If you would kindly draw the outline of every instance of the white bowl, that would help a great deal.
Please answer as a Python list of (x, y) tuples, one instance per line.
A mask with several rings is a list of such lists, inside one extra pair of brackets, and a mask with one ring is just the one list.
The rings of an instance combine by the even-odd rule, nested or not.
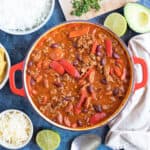
[(9, 109), (7, 110), (6, 110), (0, 113), (0, 118), (3, 114), (4, 115), (11, 112), (17, 112), (23, 114), (29, 122), (30, 124), (31, 131), (27, 141), (25, 142), (21, 145), (17, 147), (18, 146), (12, 146), (8, 145), (5, 143), (1, 141), (0, 140), (0, 145), (5, 148), (15, 150), (19, 149), (24, 147), (30, 142), (33, 135), (33, 126), (32, 122), (28, 116), (23, 112), (19, 110), (13, 109)]
[(2, 82), (1, 84), (0, 82), (0, 90), (4, 87), (8, 79), (9, 75), (10, 67), (11, 67), (11, 63), (9, 55), (7, 51), (1, 43), (0, 44), (0, 48), (3, 48), (5, 53), (7, 64), (7, 68), (5, 76)]
[(51, 8), (50, 8), (48, 16), (47, 16), (43, 22), (35, 27), (28, 30), (18, 31), (20, 30), (12, 30), (4, 28), (1, 27), (0, 30), (1, 30), (9, 34), (18, 35), (24, 35), (32, 33), (38, 30), (44, 26), (48, 21), (51, 17), (54, 9), (55, 4), (55, 0), (50, 0), (51, 2)]

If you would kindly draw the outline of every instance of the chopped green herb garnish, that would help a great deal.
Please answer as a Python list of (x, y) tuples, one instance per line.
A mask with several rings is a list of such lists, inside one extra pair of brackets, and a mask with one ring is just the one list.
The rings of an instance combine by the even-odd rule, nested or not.
[(97, 12), (100, 8), (100, 4), (98, 3), (102, 0), (73, 0), (72, 4), (73, 6), (73, 12), (72, 10), (71, 14), (77, 16), (81, 16), (86, 13), (91, 9), (95, 9)]

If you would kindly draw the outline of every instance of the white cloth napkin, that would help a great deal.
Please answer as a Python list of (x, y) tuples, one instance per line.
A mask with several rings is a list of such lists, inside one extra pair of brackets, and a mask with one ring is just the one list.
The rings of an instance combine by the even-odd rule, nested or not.
[[(131, 150), (150, 150), (150, 81), (148, 78), (148, 81), (147, 86), (143, 88), (136, 91), (130, 99), (124, 110), (109, 124), (110, 128), (110, 130), (106, 138), (105, 143), (109, 146), (116, 150), (120, 149)], [(150, 33), (146, 33), (138, 36), (133, 37), (129, 42), (128, 50), (135, 56), (143, 58), (146, 62), (148, 66), (148, 74), (150, 74)], [(141, 67), (138, 65), (134, 65), (135, 68), (136, 80), (135, 82), (140, 81), (142, 78), (142, 74)]]

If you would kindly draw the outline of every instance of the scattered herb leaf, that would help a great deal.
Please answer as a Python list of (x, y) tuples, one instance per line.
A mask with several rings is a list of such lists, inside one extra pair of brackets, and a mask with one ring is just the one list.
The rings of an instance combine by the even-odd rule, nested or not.
[(73, 0), (72, 4), (73, 6), (73, 12), (72, 10), (71, 15), (80, 16), (81, 16), (86, 13), (91, 9), (95, 9), (97, 12), (100, 8), (100, 4), (98, 3), (102, 0)]

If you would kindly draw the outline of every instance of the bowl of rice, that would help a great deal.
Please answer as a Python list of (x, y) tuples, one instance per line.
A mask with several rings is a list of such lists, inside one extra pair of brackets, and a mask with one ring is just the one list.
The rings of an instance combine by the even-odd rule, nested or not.
[(1, 0), (0, 3), (0, 29), (5, 32), (10, 34), (19, 35), (23, 35), (32, 33), (38, 30), (45, 25), (52, 15), (54, 9), (55, 1), (56, 0), (35, 0), (37, 1), (31, 0)]
[(33, 125), (30, 119), (26, 114), (21, 111), (14, 109), (8, 109), (10, 110), (6, 110), (1, 113), (0, 114), (0, 145), (8, 149), (19, 149), (27, 145), (30, 141), (32, 137), (33, 133)]

